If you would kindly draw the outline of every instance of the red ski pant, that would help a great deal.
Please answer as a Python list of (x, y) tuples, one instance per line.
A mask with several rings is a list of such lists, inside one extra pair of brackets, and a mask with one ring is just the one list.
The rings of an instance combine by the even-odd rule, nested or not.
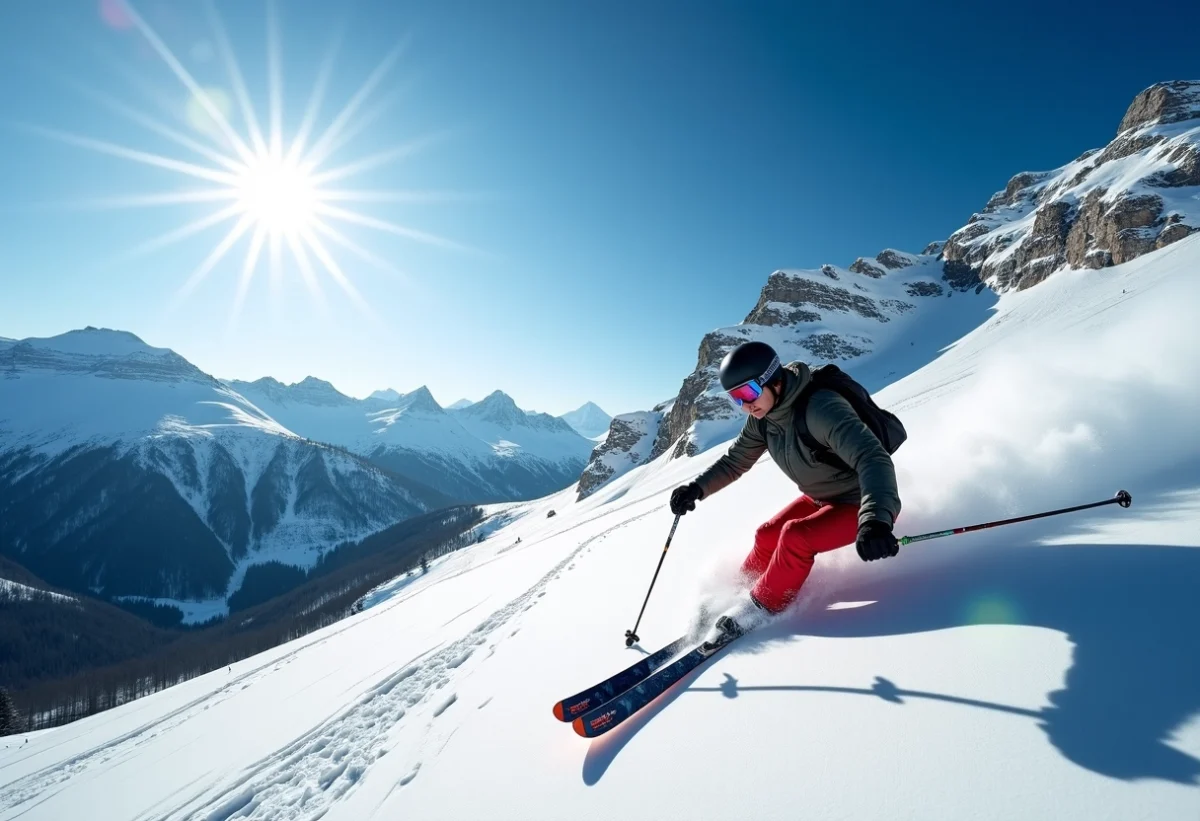
[(757, 601), (774, 614), (782, 611), (794, 600), (812, 569), (816, 554), (829, 551), (856, 542), (859, 506), (847, 504), (820, 504), (803, 494), (757, 529), (753, 548), (743, 563), (742, 572), (751, 578), (758, 578), (751, 593)]

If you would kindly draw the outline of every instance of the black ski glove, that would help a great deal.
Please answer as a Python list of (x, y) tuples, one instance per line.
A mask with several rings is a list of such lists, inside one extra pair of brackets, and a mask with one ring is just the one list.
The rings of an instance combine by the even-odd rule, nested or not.
[(685, 485), (675, 488), (671, 494), (670, 503), (671, 512), (677, 516), (683, 515), (687, 512), (695, 509), (695, 502), (702, 498), (703, 493), (698, 484), (692, 482)]
[(863, 561), (869, 561), (896, 556), (899, 550), (899, 544), (892, 532), (892, 526), (878, 520), (871, 520), (860, 525), (857, 535), (856, 546), (858, 554)]

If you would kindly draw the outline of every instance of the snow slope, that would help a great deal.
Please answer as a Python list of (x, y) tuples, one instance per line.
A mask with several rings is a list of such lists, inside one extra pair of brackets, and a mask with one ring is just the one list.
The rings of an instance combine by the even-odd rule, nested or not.
[[(1194, 429), (1199, 386), (1200, 235), (1117, 267), (1059, 274), (1027, 290), (1003, 294), (992, 317), (938, 358), (881, 392), (883, 403), (901, 413), (911, 437), (895, 456), (904, 504), (897, 532), (915, 534), (1132, 492), (1131, 510), (1114, 506), (907, 546), (896, 559), (864, 565), (850, 549), (822, 555), (796, 610), (731, 647), (631, 721), (599, 740), (586, 742), (551, 716), (550, 705), (638, 658), (621, 640), (637, 614), (672, 520), (665, 503), (670, 490), (720, 456), (719, 446), (690, 459), (658, 459), (618, 477), (579, 503), (569, 490), (503, 511), (513, 522), (471, 549), (457, 552), (364, 612), (295, 642), (144, 699), (0, 748), (0, 819), (507, 819), (1112, 819), (1200, 818), (1200, 661), (1193, 628), (1200, 616), (1200, 440)], [(727, 576), (748, 547), (755, 526), (792, 498), (796, 489), (766, 460), (682, 520), (638, 632), (651, 648), (687, 629), (700, 599), (728, 600)]]

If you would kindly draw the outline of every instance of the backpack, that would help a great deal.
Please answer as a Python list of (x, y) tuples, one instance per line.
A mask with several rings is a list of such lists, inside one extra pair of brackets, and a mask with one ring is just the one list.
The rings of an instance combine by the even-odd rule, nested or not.
[(814, 392), (825, 389), (836, 391), (846, 399), (862, 420), (881, 442), (889, 454), (894, 453), (907, 438), (906, 430), (897, 416), (879, 407), (864, 387), (835, 365), (827, 364), (812, 371), (810, 381), (794, 404), (793, 420), (798, 437), (811, 452), (816, 461), (843, 470), (853, 470), (827, 447), (819, 443), (809, 432), (806, 417), (808, 402)]

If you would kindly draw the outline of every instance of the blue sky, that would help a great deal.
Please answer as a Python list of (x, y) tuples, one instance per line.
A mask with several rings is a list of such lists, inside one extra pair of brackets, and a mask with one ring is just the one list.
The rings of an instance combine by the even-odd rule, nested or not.
[[(331, 202), (366, 217), (368, 225), (325, 215), (344, 243), (315, 235), (361, 298), (352, 300), (309, 252), (321, 296), (315, 298), (286, 246), (272, 278), (268, 238), (239, 304), (237, 294), (254, 227), (183, 297), (180, 290), (236, 222), (233, 218), (146, 253), (129, 253), (238, 199), (101, 209), (96, 200), (235, 186), (115, 155), (112, 146), (206, 167), (220, 167), (178, 137), (230, 154), (215, 124), (146, 35), (152, 33), (198, 87), (208, 89), (242, 138), (249, 134), (217, 38), (200, 0), (132, 2), (141, 27), (114, 0), (10, 1), (0, 42), (0, 336), (48, 336), (87, 325), (127, 329), (223, 378), (325, 378), (350, 395), (428, 385), (442, 404), (503, 389), (525, 407), (560, 414), (592, 399), (611, 413), (640, 410), (671, 396), (694, 366), (702, 334), (743, 320), (772, 270), (848, 263), (891, 246), (914, 252), (956, 230), (1018, 171), (1051, 169), (1109, 141), (1134, 94), (1156, 81), (1200, 78), (1193, 38), (1200, 12), (1173, 6), (1172, 18), (1125, 25), (1129, 5), (1095, 6), (1085, 15), (1073, 3), (935, 4), (716, 2), (592, 3), (543, 0), (414, 3), (277, 1), (281, 89), (280, 126), (285, 147), (299, 130), (325, 55), (341, 31), (310, 147), (397, 45), (399, 55), (346, 122), (354, 132), (319, 168), (331, 170), (407, 145), (414, 149), (328, 184), (344, 191), (425, 192), (406, 201)], [(259, 123), (270, 134), (267, 4), (218, 0), (217, 7)]]

